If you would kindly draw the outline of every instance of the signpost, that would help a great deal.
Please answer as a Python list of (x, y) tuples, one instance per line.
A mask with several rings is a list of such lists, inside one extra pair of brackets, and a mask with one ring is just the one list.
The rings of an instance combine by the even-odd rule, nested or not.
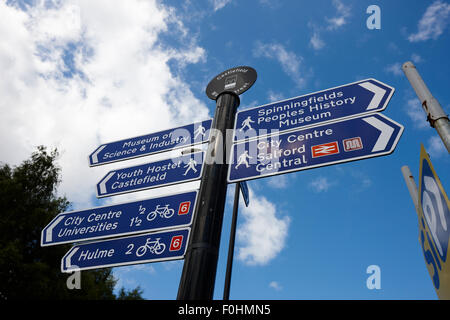
[(197, 152), (182, 156), (158, 161), (126, 168), (114, 170), (107, 173), (96, 186), (97, 197), (103, 197), (153, 188), (186, 182), (200, 179), (202, 172), (204, 160), (204, 152)]
[(354, 116), (372, 113), (378, 111), (383, 111), (386, 107), (394, 92), (395, 89), (373, 78), (364, 80), (281, 101), (275, 102), (265, 105), (243, 110), (237, 113), (235, 125), (235, 134), (234, 141), (241, 141), (245, 139), (260, 136), (268, 135), (272, 133), (293, 130), (303, 126), (311, 126), (319, 123), (345, 119)]
[(380, 114), (359, 117), (338, 122), (325, 124), (305, 129), (301, 129), (278, 135), (270, 136), (235, 144), (232, 149), (231, 159), (233, 163), (229, 167), (228, 182), (232, 183), (245, 180), (258, 178), (329, 165), (379, 156), (389, 154), (393, 152), (403, 131), (403, 126)]
[(100, 145), (96, 150), (89, 155), (89, 166), (95, 166), (130, 159), (188, 146), (206, 142), (209, 140), (210, 131), (212, 119), (179, 127), (141, 136), (108, 143)]
[[(389, 154), (393, 152), (403, 131), (403, 126), (378, 113), (385, 109), (395, 89), (375, 79), (368, 79), (238, 112), (239, 96), (253, 85), (257, 77), (256, 71), (247, 65), (226, 70), (211, 80), (206, 89), (206, 95), (217, 103), (214, 119), (101, 145), (89, 155), (89, 166), (96, 166), (194, 145), (210, 141), (206, 151), (188, 153), (177, 157), (109, 171), (96, 185), (97, 198), (172, 185), (201, 179), (199, 190), (149, 199), (58, 214), (41, 232), (41, 246), (104, 239), (100, 241), (80, 243), (71, 248), (61, 260), (61, 271), (66, 272), (179, 259), (185, 259), (177, 299), (213, 299), (227, 187), (229, 183), (236, 183), (235, 198), (224, 294), (224, 300), (229, 298), (232, 263), (240, 190), (248, 207), (249, 193), (245, 180), (253, 179)], [(228, 145), (222, 145), (234, 123), (234, 131), (231, 164), (227, 158)], [(446, 241), (438, 234), (439, 243), (448, 246), (448, 232)], [(433, 224), (429, 229), (437, 246)], [(424, 192), (424, 204), (428, 200)], [(429, 211), (423, 210), (426, 217)], [(426, 178), (423, 183), (428, 186)]]
[(226, 131), (233, 128), (236, 111), (240, 101), (238, 95), (249, 89), (256, 80), (256, 71), (252, 68), (245, 66), (241, 66), (224, 71), (211, 80), (206, 89), (207, 96), (216, 101), (216, 109), (212, 126), (213, 132), (207, 151), (207, 162), (202, 176), (199, 194), (198, 208), (192, 227), (192, 235), (186, 255), (178, 291), (177, 299), (212, 299), (214, 291), (216, 273), (227, 187), (227, 175), (228, 165), (223, 146), (220, 142), (226, 135)]
[(77, 245), (71, 248), (62, 259), (61, 264), (61, 272), (69, 272), (100, 268), (121, 266), (133, 264), (182, 259), (185, 253), (190, 230), (188, 227), (184, 229), (167, 231), (163, 232), (144, 234), (140, 235), (97, 242), (93, 242)]
[(100, 207), (84, 210), (60, 213), (42, 230), (41, 239), (41, 246), (46, 246), (120, 236), (135, 234), (139, 233), (184, 227), (191, 224), (198, 191), (191, 191), (183, 193), (114, 205)]

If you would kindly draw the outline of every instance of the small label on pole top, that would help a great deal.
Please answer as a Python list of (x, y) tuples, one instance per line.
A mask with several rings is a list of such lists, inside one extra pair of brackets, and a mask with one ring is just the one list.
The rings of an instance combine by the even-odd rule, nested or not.
[(256, 70), (250, 67), (246, 66), (242, 66), (229, 69), (221, 73), (215, 77), (211, 80), (206, 89), (206, 93), (209, 98), (215, 101), (219, 95), (224, 92), (231, 92), (239, 95), (246, 91), (253, 85), (256, 80), (257, 76)]

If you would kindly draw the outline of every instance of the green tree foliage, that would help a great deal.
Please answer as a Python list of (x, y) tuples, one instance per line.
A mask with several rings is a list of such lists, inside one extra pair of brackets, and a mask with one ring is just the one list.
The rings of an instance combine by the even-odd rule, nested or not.
[(30, 159), (23, 162), (20, 166), (13, 168), (6, 164), (0, 165), (0, 299), (110, 299), (141, 299), (142, 291), (139, 287), (128, 292), (122, 288), (117, 297), (113, 292), (116, 282), (109, 268), (81, 272), (81, 278), (80, 289), (69, 290), (66, 284), (69, 274), (63, 274), (60, 270), (61, 257), (70, 249), (70, 245), (62, 245), (47, 247), (40, 247), (41, 230), (59, 213), (66, 211), (70, 205), (68, 199), (56, 196), (56, 188), (60, 181), (59, 177), (60, 169), (56, 164), (58, 153), (56, 149), (49, 153), (44, 146), (39, 146)]

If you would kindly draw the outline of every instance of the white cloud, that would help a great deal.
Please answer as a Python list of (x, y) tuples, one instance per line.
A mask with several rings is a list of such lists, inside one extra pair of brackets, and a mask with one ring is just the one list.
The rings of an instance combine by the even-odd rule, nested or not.
[(390, 51), (394, 53), (399, 54), (402, 52), (398, 45), (397, 44), (393, 42), (389, 42), (388, 46), (387, 47), (389, 50)]
[(425, 41), (431, 39), (436, 40), (444, 31), (447, 26), (448, 22), (450, 18), (450, 4), (439, 0), (432, 3), (426, 10), (424, 14), (420, 20), (418, 24), (418, 29), (417, 33), (409, 35), (408, 39), (410, 42), (414, 42)]
[(442, 156), (443, 155), (448, 154), (444, 144), (439, 136), (436, 134), (428, 139), (428, 143), (426, 149), (432, 158), (433, 157), (437, 158)]
[[(402, 63), (398, 62), (396, 62), (394, 63), (389, 65), (384, 68), (384, 71), (388, 73), (390, 73), (395, 76), (403, 76), (404, 74), (402, 68)], [(413, 53), (410, 59), (416, 64), (423, 62), (423, 58), (419, 55), (415, 53)]]
[(426, 115), (422, 107), (418, 98), (412, 98), (407, 100), (406, 105), (406, 112), (407, 114), (413, 122), (414, 126), (417, 128), (425, 128), (429, 126), (428, 122), (426, 120)]
[(336, 31), (346, 24), (348, 23), (348, 19), (351, 15), (351, 10), (350, 6), (345, 5), (342, 1), (338, 0), (333, 0), (332, 2), (334, 7), (336, 8), (336, 15), (330, 18), (325, 18), (326, 22), (318, 24), (310, 21), (307, 26), (313, 30), (312, 35), (310, 39), (309, 45), (315, 50), (320, 50), (324, 48), (326, 44), (320, 34), (324, 32)]
[(268, 102), (274, 102), (282, 100), (284, 96), (283, 95), (282, 93), (274, 92), (273, 90), (269, 89), (268, 94)]
[(214, 10), (215, 11), (217, 11), (221, 9), (231, 2), (233, 0), (210, 0), (211, 4), (212, 3)]
[(325, 43), (320, 37), (319, 33), (316, 30), (313, 34), (313, 35), (310, 40), (310, 45), (314, 48), (312, 49), (318, 50), (322, 49), (325, 45)]
[(145, 277), (156, 275), (156, 271), (153, 265), (149, 264), (138, 264), (140, 265), (126, 266), (119, 267), (113, 269), (113, 274), (117, 281), (115, 288), (117, 289), (123, 287), (127, 289), (134, 288), (140, 285), (139, 277), (136, 273), (140, 273), (140, 277), (144, 276)]
[(172, 261), (166, 261), (162, 264), (161, 265), (165, 271), (170, 271), (176, 269), (177, 269), (181, 271), (183, 267), (183, 260), (174, 260)]
[(402, 67), (401, 63), (397, 62), (395, 63), (394, 63), (385, 67), (385, 71), (392, 74), (396, 76), (400, 76), (403, 74)]
[(238, 249), (238, 259), (249, 265), (264, 265), (268, 263), (278, 255), (285, 246), (290, 220), (289, 216), (280, 217), (275, 204), (272, 203), (262, 196), (256, 196), (252, 189), (249, 189), (250, 193), (250, 205), (242, 210), (242, 216), (245, 222), (239, 226), (237, 231)]
[(414, 52), (411, 56), (411, 60), (415, 63), (417, 63), (415, 64), (419, 63), (423, 62), (423, 58), (419, 55), (415, 53)]
[(270, 0), (259, 0), (259, 3), (264, 6), (266, 6), (271, 9), (276, 9), (280, 7), (281, 5), (281, 3), (276, 1)]
[(239, 110), (242, 110), (252, 108), (260, 105), (261, 104), (257, 101), (259, 100), (253, 100), (249, 102), (239, 106)]
[(156, 274), (156, 271), (153, 265), (149, 264), (137, 264), (139, 265), (124, 266), (119, 268), (115, 268), (114, 271), (117, 272), (124, 273), (128, 273), (136, 271), (139, 271), (147, 274), (154, 275)]
[(287, 174), (283, 174), (285, 175), (279, 175), (273, 176), (267, 181), (267, 185), (273, 188), (279, 189), (283, 189), (287, 187), (289, 183), (289, 179)]
[(372, 185), (372, 181), (369, 176), (365, 173), (360, 171), (355, 170), (351, 170), (353, 171), (350, 171), (351, 176), (356, 180), (357, 180), (356, 184), (356, 188), (357, 192), (360, 192), (368, 188)]
[(329, 18), (326, 19), (328, 23), (327, 29), (330, 30), (335, 30), (341, 27), (347, 23), (347, 20), (350, 16), (350, 7), (345, 5), (342, 1), (338, 0), (333, 0), (332, 2), (336, 9), (336, 16)]
[[(51, 6), (43, 1), (27, 7), (26, 11), (0, 1), (0, 66), (2, 73), (0, 80), (0, 91), (2, 95), (0, 102), (0, 150), (2, 161), (15, 165), (29, 156), (36, 146), (41, 144), (51, 147), (58, 147), (61, 153), (59, 163), (62, 168), (62, 181), (60, 192), (70, 200), (88, 205), (91, 201), (95, 185), (111, 167), (88, 168), (86, 156), (102, 143), (140, 135), (208, 118), (208, 108), (193, 95), (188, 85), (169, 69), (168, 61), (176, 61), (181, 65), (202, 62), (205, 58), (205, 51), (190, 38), (175, 11), (155, 1), (77, 1), (54, 2)], [(159, 42), (159, 35), (169, 30), (181, 30), (169, 34), (175, 38), (178, 47), (170, 47)]]
[(331, 182), (325, 177), (321, 176), (313, 180), (309, 183), (309, 187), (315, 192), (319, 193), (320, 192), (324, 192), (328, 191), (329, 188), (336, 184), (335, 182)]
[(276, 281), (272, 281), (269, 283), (269, 287), (277, 291), (280, 291), (284, 288)]
[(301, 66), (303, 61), (303, 57), (298, 55), (291, 51), (286, 50), (284, 46), (278, 43), (266, 43), (257, 42), (255, 47), (253, 53), (255, 57), (262, 57), (274, 59), (278, 61), (281, 65), (283, 71), (296, 83), (298, 87), (303, 87), (305, 83), (305, 73), (300, 71)]

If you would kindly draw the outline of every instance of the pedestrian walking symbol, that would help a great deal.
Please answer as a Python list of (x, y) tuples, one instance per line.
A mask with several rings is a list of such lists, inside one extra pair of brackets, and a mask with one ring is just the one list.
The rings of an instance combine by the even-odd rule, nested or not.
[(249, 168), (249, 166), (248, 159), (252, 159), (254, 157), (249, 156), (248, 152), (250, 151), (246, 150), (244, 153), (239, 156), (237, 165), (235, 167), (236, 170), (241, 164), (243, 164), (247, 167), (245, 168)]
[(243, 131), (244, 127), (247, 127), (249, 130), (253, 128), (251, 127), (250, 123), (254, 123), (255, 121), (252, 120), (250, 116), (248, 116), (242, 123), (241, 125), (243, 126), (239, 129), (239, 131)]
[(198, 164), (197, 163), (193, 158), (190, 158), (188, 162), (184, 167), (184, 168), (188, 168), (187, 169), (183, 175), (186, 176), (189, 171), (192, 170), (193, 170), (195, 174), (197, 171), (198, 170), (194, 167)]
[(205, 126), (204, 128), (201, 124), (194, 132), (194, 140), (197, 139), (197, 138), (200, 134), (202, 138), (204, 136), (206, 131)]

